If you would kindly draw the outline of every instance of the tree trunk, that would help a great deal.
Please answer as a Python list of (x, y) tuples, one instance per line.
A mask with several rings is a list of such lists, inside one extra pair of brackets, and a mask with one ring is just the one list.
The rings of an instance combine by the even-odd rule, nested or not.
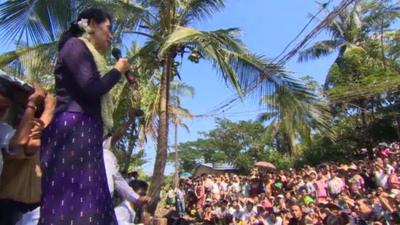
[(175, 125), (174, 145), (175, 151), (175, 170), (174, 181), (174, 185), (177, 189), (179, 182), (179, 165), (178, 148), (178, 125), (177, 120), (174, 125)]
[(292, 157), (294, 152), (294, 148), (290, 135), (286, 133), (284, 133), (284, 137), (286, 144), (286, 149), (288, 154), (289, 152), (289, 156)]
[(164, 66), (162, 76), (161, 78), (160, 91), (159, 122), (158, 127), (157, 146), (155, 162), (149, 190), (149, 194), (151, 198), (151, 202), (148, 203), (147, 209), (149, 213), (154, 214), (156, 210), (158, 202), (160, 201), (160, 195), (161, 187), (163, 183), (164, 179), (164, 173), (166, 165), (167, 158), (168, 142), (168, 130), (169, 118), (168, 111), (170, 82), (172, 59), (169, 53), (165, 59)]
[(128, 146), (128, 150), (126, 154), (126, 160), (124, 164), (123, 173), (127, 174), (129, 169), (129, 166), (131, 161), (132, 155), (135, 145), (136, 140), (135, 135), (135, 124), (133, 124), (129, 135), (130, 135), (129, 143)]
[(371, 141), (369, 136), (368, 125), (366, 115), (366, 107), (365, 101), (361, 101), (360, 107), (361, 112), (360, 113), (361, 120), (363, 131), (363, 132), (365, 135), (365, 139), (367, 143), (367, 148), (368, 156), (369, 160), (373, 160), (374, 158), (374, 154)]
[[(132, 154), (136, 145), (136, 141), (138, 140), (138, 132), (140, 131), (135, 129), (138, 128), (139, 130), (139, 124), (136, 124), (136, 116), (134, 116), (133, 121), (134, 121), (131, 126), (131, 128), (128, 146), (128, 151), (126, 155), (126, 159), (122, 172), (127, 173), (129, 169), (130, 164), (132, 160)], [(133, 101), (132, 109), (137, 110), (135, 109), (140, 109), (140, 106), (141, 96), (139, 92), (138, 85), (135, 83), (133, 86), (127, 87), (132, 89)]]

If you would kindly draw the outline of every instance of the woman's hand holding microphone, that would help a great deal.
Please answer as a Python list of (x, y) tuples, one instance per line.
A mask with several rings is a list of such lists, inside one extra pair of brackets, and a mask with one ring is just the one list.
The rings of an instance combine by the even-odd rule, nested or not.
[(114, 67), (116, 69), (122, 74), (124, 74), (128, 72), (129, 71), (131, 66), (130, 63), (129, 63), (127, 58), (119, 58)]

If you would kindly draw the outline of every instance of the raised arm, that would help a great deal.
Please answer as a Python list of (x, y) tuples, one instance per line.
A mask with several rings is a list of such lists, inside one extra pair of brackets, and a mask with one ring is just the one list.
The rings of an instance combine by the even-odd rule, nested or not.
[(52, 95), (48, 94), (45, 99), (44, 102), (44, 110), (38, 121), (36, 121), (34, 126), (29, 136), (29, 140), (26, 145), (25, 149), (25, 153), (28, 155), (33, 154), (39, 150), (41, 142), (40, 140), (41, 138), (41, 133), (43, 129), (47, 127), (50, 123), (53, 117), (56, 105), (56, 99)]
[(20, 151), (25, 150), (25, 147), (29, 140), (29, 136), (34, 125), (35, 124), (34, 119), (36, 110), (39, 105), (42, 104), (44, 98), (46, 94), (44, 90), (39, 87), (35, 87), (35, 91), (29, 98), (22, 117), (17, 127), (16, 131), (14, 135), (10, 141), (10, 152), (9, 150), (10, 155), (16, 154)]

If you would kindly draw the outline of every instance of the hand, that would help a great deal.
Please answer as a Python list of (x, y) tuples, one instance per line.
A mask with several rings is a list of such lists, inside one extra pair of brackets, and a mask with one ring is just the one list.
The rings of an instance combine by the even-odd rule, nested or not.
[(141, 206), (147, 203), (151, 200), (151, 198), (147, 196), (141, 196), (136, 202), (137, 205), (140, 206)]
[(45, 128), (45, 124), (42, 120), (38, 119), (35, 118), (33, 121), (33, 126), (30, 133), (29, 138), (34, 139), (40, 139), (41, 134), (44, 128)]
[(121, 73), (124, 74), (130, 69), (130, 65), (128, 61), (128, 59), (124, 58), (120, 58), (117, 62), (114, 67), (116, 69)]
[(28, 99), (28, 103), (31, 102), (36, 106), (39, 106), (44, 100), (47, 94), (45, 90), (38, 86), (35, 86), (34, 89), (35, 89), (33, 94), (30, 95)]

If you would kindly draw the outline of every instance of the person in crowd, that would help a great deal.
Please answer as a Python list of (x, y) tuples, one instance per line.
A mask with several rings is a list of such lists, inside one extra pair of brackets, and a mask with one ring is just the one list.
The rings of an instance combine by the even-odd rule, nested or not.
[[(171, 207), (175, 206), (175, 195), (174, 188), (171, 186), (170, 186), (167, 193), (166, 197), (167, 199), (166, 198), (166, 203), (167, 209), (171, 208)], [(199, 208), (200, 209), (203, 207)]]
[(133, 171), (129, 173), (128, 174), (127, 182), (129, 182), (133, 180), (137, 180), (139, 176), (138, 172), (137, 171)]
[[(0, 170), (0, 224), (15, 225), (26, 214), (30, 214), (38, 208), (40, 204), (41, 188), (41, 180), (42, 172), (40, 167), (39, 154), (39, 150), (41, 143), (41, 132), (51, 122), (55, 106), (55, 98), (45, 92), (40, 86), (35, 86), (34, 91), (28, 98), (24, 109), (15, 128), (7, 122), (7, 118), (8, 112), (13, 104), (16, 104), (15, 100), (14, 91), (5, 83), (0, 83), (0, 144), (1, 156), (4, 160), (3, 166)], [(38, 108), (43, 109), (38, 116)]]
[(291, 216), (288, 222), (288, 225), (305, 225), (305, 217), (302, 210), (301, 206), (297, 204), (295, 204), (290, 207)]
[[(125, 199), (122, 203), (115, 208), (115, 213), (118, 221), (118, 225), (126, 225), (139, 224), (144, 220), (143, 216), (143, 208), (134, 201), (126, 200)], [(138, 180), (134, 180), (129, 183), (129, 186), (140, 196), (145, 197), (148, 189), (148, 184), (144, 181)]]
[[(272, 171), (253, 171), (249, 176), (240, 176), (236, 174), (228, 174), (223, 176), (211, 175), (204, 175), (190, 179), (185, 182), (186, 186), (183, 192), (190, 190), (190, 186), (201, 191), (199, 180), (209, 183), (209, 195), (206, 194), (203, 207), (197, 209), (196, 218), (205, 224), (261, 225), (322, 224), (336, 225), (393, 224), (400, 224), (400, 193), (398, 182), (400, 173), (397, 163), (400, 147), (391, 148), (392, 154), (385, 158), (377, 158), (373, 161), (361, 160), (346, 164), (328, 163), (315, 167), (307, 166), (303, 168)], [(214, 184), (218, 184), (218, 190), (221, 194), (219, 201), (211, 198), (216, 191)], [(386, 184), (380, 180), (382, 174), (387, 177)], [(248, 194), (242, 191), (246, 188), (245, 182), (248, 181)], [(223, 183), (229, 184), (227, 189)], [(236, 189), (237, 183), (240, 189)]]
[(186, 214), (185, 201), (185, 193), (183, 189), (183, 183), (181, 182), (175, 189), (175, 207), (177, 212), (180, 217), (182, 217)]
[(328, 187), (329, 193), (331, 197), (336, 198), (345, 188), (345, 184), (343, 180), (339, 177), (337, 171), (331, 171), (331, 178), (328, 182)]
[(202, 209), (205, 203), (206, 195), (206, 189), (205, 187), (202, 179), (199, 179), (195, 186), (195, 193), (197, 200), (197, 209)]
[[(125, 200), (132, 202), (134, 202), (138, 205), (142, 205), (148, 202), (149, 198), (146, 196), (140, 196), (132, 189), (128, 183), (121, 174), (118, 162), (116, 157), (113, 152), (113, 150), (117, 142), (123, 135), (134, 121), (135, 115), (135, 111), (130, 111), (128, 117), (129, 117), (128, 121), (120, 126), (114, 133), (106, 135), (103, 142), (103, 153), (104, 161), (106, 172), (108, 187), (112, 197), (115, 189), (121, 197)], [(138, 180), (136, 178), (130, 181)]]

